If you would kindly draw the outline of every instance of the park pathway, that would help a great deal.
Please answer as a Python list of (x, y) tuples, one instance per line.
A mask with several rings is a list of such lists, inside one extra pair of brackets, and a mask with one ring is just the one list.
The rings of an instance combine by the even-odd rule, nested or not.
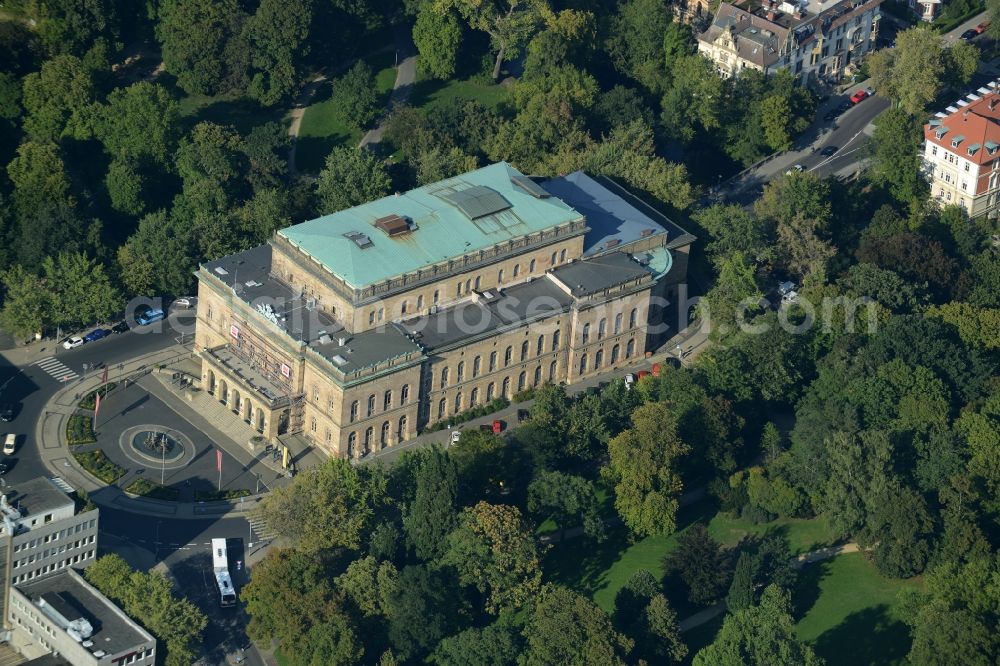
[(381, 142), (388, 121), (394, 108), (405, 103), (412, 92), (416, 79), (416, 50), (406, 24), (394, 23), (393, 28), (397, 57), (396, 77), (387, 108), (379, 120), (379, 124), (364, 135), (359, 144), (359, 148), (376, 145)]
[[(849, 542), (840, 545), (823, 548), (799, 555), (791, 559), (790, 563), (793, 568), (800, 569), (807, 564), (831, 558), (843, 554), (861, 552), (858, 544), (854, 542)], [(679, 632), (683, 633), (708, 622), (726, 611), (726, 602), (720, 602), (693, 615), (686, 618), (678, 623)]]

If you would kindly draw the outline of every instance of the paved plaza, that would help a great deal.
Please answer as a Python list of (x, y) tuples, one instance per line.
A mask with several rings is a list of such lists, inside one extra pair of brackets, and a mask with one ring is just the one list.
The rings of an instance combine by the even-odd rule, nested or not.
[[(100, 449), (114, 462), (128, 471), (115, 485), (123, 489), (137, 477), (144, 477), (151, 481), (175, 488), (180, 492), (179, 501), (197, 502), (199, 493), (216, 491), (219, 487), (220, 476), (217, 467), (217, 451), (222, 453), (221, 490), (248, 490), (252, 493), (258, 489), (258, 473), (261, 481), (261, 491), (283, 475), (254, 458), (245, 466), (147, 389), (148, 382), (160, 381), (154, 377), (148, 376), (140, 381), (117, 387), (102, 400), (96, 431), (97, 443), (81, 447), (77, 450)], [(157, 445), (152, 447), (144, 446), (147, 432), (166, 434), (172, 444), (167, 452)]]

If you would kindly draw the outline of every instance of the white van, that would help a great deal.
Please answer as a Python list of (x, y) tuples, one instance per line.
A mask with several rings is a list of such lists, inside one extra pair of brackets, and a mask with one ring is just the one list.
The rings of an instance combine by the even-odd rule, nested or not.
[(2, 451), (4, 455), (9, 455), (15, 453), (16, 441), (16, 434), (7, 434), (4, 443)]

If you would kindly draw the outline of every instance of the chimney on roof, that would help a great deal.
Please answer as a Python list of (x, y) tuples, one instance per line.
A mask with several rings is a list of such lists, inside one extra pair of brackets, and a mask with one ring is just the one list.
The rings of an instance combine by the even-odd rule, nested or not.
[(773, 9), (769, 9), (766, 15), (767, 20), (771, 22), (773, 22), (775, 18), (775, 13)]

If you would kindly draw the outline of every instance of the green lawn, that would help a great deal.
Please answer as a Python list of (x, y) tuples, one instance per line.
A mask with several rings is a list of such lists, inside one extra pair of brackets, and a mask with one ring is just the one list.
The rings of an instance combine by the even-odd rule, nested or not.
[(799, 613), (804, 613), (796, 627), (799, 637), (813, 643), (818, 654), (826, 659), (828, 666), (859, 664), (904, 664), (910, 643), (908, 632), (899, 614), (898, 595), (900, 589), (922, 585), (921, 579), (898, 580), (883, 578), (862, 553), (851, 553), (807, 566), (801, 573), (793, 601)]
[(758, 524), (719, 513), (708, 524), (709, 533), (717, 540), (728, 546), (734, 546), (743, 538), (749, 535), (763, 536), (768, 533), (778, 532), (787, 538), (791, 554), (808, 552), (833, 543), (834, 539), (830, 534), (828, 526), (824, 518), (806, 519), (782, 518), (768, 523)]
[(228, 95), (209, 96), (203, 95), (187, 95), (178, 87), (180, 112), (185, 124), (192, 127), (199, 122), (205, 121), (232, 126), (245, 135), (254, 127), (271, 121), (286, 122), (287, 109), (283, 107), (267, 108), (250, 99)]
[(612, 612), (616, 594), (637, 569), (646, 569), (659, 578), (663, 577), (662, 558), (676, 546), (678, 535), (695, 522), (707, 518), (712, 508), (708, 503), (703, 503), (682, 509), (678, 516), (678, 526), (682, 529), (668, 536), (651, 536), (630, 544), (626, 528), (621, 524), (608, 530), (608, 538), (600, 545), (583, 538), (572, 539), (563, 544), (556, 544), (545, 557), (543, 562), (544, 576), (547, 581), (562, 583), (586, 595), (591, 596), (598, 605), (608, 612)]
[[(333, 148), (345, 145), (357, 145), (364, 133), (341, 122), (334, 111), (334, 102), (331, 98), (331, 82), (324, 82), (314, 98), (314, 103), (305, 109), (296, 146), (296, 167), (301, 171), (316, 173), (321, 170), (326, 157)], [(376, 88), (384, 104), (388, 99), (395, 81), (395, 55), (391, 52), (374, 54), (364, 59), (375, 73)]]
[(489, 107), (496, 107), (508, 100), (510, 88), (496, 84), (483, 82), (480, 78), (474, 77), (469, 79), (443, 81), (431, 79), (418, 79), (409, 101), (410, 106), (427, 110), (457, 98), (468, 99), (478, 101)]

